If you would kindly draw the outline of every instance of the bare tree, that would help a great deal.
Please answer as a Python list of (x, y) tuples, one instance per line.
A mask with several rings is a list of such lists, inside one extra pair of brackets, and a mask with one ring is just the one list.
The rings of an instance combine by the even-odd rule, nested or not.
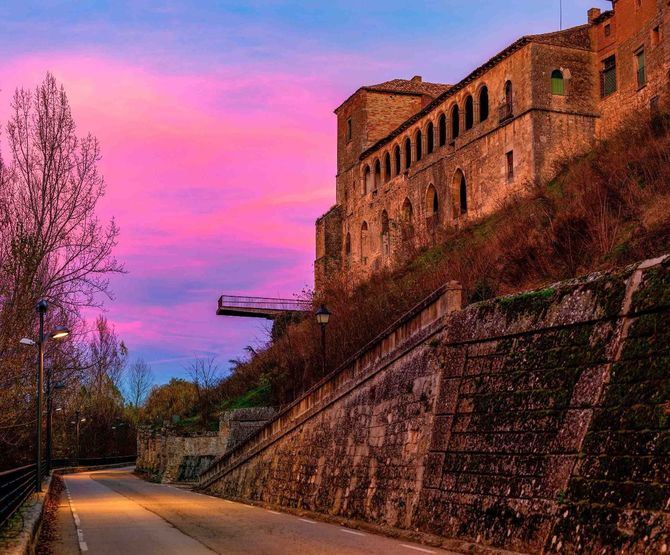
[(118, 229), (113, 220), (106, 225), (100, 223), (95, 213), (96, 205), (104, 193), (104, 180), (97, 167), (100, 157), (99, 142), (91, 135), (78, 139), (66, 93), (50, 73), (34, 92), (18, 88), (11, 103), (11, 117), (6, 127), (7, 141), (11, 157), (9, 164), (0, 163), (0, 268), (4, 309), (24, 310), (40, 297), (46, 297), (53, 305), (77, 312), (80, 307), (98, 305), (100, 301), (98, 294), (109, 295), (109, 273), (124, 271), (111, 253), (117, 242)]
[(143, 358), (139, 357), (129, 366), (126, 382), (127, 397), (134, 408), (138, 408), (144, 404), (150, 392), (153, 385), (153, 373), (149, 364)]
[[(18, 88), (13, 97), (9, 120), (5, 128), (6, 160), (0, 159), (0, 357), (5, 383), (0, 384), (0, 427), (18, 422), (25, 423), (22, 434), (0, 432), (0, 450), (9, 445), (16, 445), (19, 457), (30, 433), (28, 418), (32, 410), (31, 392), (34, 386), (25, 369), (34, 366), (34, 352), (17, 344), (21, 336), (34, 337), (36, 322), (34, 307), (37, 299), (46, 298), (50, 304), (47, 326), (64, 323), (76, 332), (81, 322), (80, 308), (88, 306), (98, 306), (105, 296), (110, 296), (108, 279), (110, 274), (124, 271), (111, 252), (117, 243), (118, 229), (113, 220), (102, 224), (96, 215), (96, 207), (104, 192), (104, 179), (97, 169), (101, 150), (94, 136), (78, 137), (66, 93), (48, 73), (46, 79), (33, 91)], [(47, 359), (55, 359), (58, 355), (47, 352)]]
[(204, 423), (207, 423), (211, 417), (213, 411), (215, 390), (220, 381), (220, 370), (215, 361), (215, 357), (209, 357), (205, 358), (196, 358), (185, 368), (196, 389), (196, 395), (202, 418)]

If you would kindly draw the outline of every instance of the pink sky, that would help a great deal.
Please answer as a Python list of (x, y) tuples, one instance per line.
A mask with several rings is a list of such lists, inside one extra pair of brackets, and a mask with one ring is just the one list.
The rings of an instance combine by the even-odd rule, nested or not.
[[(111, 280), (116, 299), (105, 303), (107, 314), (134, 357), (140, 355), (152, 364), (159, 382), (183, 373), (183, 365), (194, 356), (216, 355), (223, 367), (247, 345), (266, 341), (266, 323), (214, 316), (217, 298), (222, 292), (288, 297), (313, 284), (314, 220), (334, 204), (335, 144), (335, 107), (360, 85), (419, 74), (429, 81), (453, 83), (522, 34), (556, 30), (559, 3), (516, 0), (469, 3), (451, 0), (413, 5), (397, 0), (371, 0), (363, 4), (338, 0), (321, 5), (296, 0), (201, 2), (171, 0), (160, 7), (135, 1), (71, 3), (10, 0), (4, 11), (3, 56), (0, 62), (0, 122), (6, 122), (11, 95), (17, 86), (34, 88), (49, 70), (65, 86), (80, 134), (93, 133), (101, 142), (107, 193), (98, 210), (104, 219), (115, 218), (122, 232), (116, 254), (129, 272)], [(566, 24), (583, 24), (588, 6), (609, 4), (602, 0), (564, 0)]]

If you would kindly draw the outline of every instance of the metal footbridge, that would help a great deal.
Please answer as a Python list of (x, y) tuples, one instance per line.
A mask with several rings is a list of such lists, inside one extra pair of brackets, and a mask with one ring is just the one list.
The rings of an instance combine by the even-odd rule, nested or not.
[(312, 310), (311, 302), (294, 299), (269, 298), (244, 296), (222, 295), (218, 301), (217, 315), (245, 317), (263, 318), (273, 320), (282, 313), (293, 312), (308, 312)]

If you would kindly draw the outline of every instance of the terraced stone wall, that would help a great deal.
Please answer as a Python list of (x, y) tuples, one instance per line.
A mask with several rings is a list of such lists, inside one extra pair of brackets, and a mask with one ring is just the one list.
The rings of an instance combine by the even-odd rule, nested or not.
[(596, 274), (536, 291), (477, 304), (433, 322), (341, 388), (296, 421), (278, 418), (262, 442), (250, 440), (221, 462), (201, 485), (221, 495), (286, 507), (295, 507), (440, 536), (445, 546), (457, 548), (469, 543), (524, 552), (613, 553), (665, 553), (670, 537), (670, 259), (659, 259), (607, 274)]

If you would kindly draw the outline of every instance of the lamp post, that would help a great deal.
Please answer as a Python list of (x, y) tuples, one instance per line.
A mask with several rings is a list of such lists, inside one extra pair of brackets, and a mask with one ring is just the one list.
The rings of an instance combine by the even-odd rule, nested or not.
[[(39, 329), (37, 342), (27, 338), (21, 339), (20, 343), (26, 345), (38, 346), (37, 369), (36, 416), (36, 472), (35, 485), (37, 493), (42, 491), (42, 444), (42, 402), (44, 371), (44, 345), (47, 339), (44, 333), (44, 318), (48, 308), (48, 304), (46, 300), (42, 299), (37, 303), (36, 308), (39, 319)], [(69, 335), (69, 330), (62, 326), (58, 326), (48, 337), (57, 340), (63, 339)]]
[(61, 382), (55, 383), (52, 387), (51, 381), (53, 372), (51, 368), (47, 374), (47, 382), (46, 386), (47, 394), (47, 409), (46, 440), (46, 468), (47, 472), (51, 470), (52, 462), (52, 427), (53, 405), (53, 394), (55, 390), (60, 390), (65, 388), (65, 385)]
[(79, 466), (80, 462), (80, 425), (88, 420), (84, 415), (83, 417), (80, 409), (75, 410), (75, 420), (70, 423), (75, 426), (76, 442), (76, 465)]
[(321, 352), (322, 372), (322, 376), (326, 375), (325, 374), (326, 364), (326, 325), (328, 324), (329, 320), (331, 314), (329, 310), (322, 304), (316, 313), (316, 320), (319, 325), (321, 329)]

